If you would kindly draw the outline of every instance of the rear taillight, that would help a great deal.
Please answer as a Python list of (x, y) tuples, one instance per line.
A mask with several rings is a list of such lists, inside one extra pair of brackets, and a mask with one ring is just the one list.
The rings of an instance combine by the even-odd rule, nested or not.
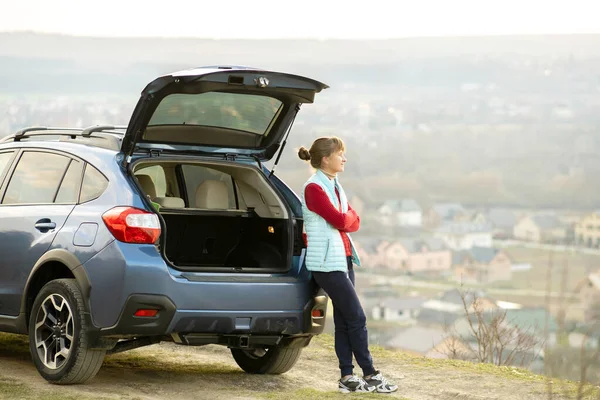
[(117, 240), (127, 243), (150, 244), (155, 243), (159, 237), (161, 232), (160, 223), (157, 215), (147, 211), (132, 207), (120, 207), (111, 208), (101, 216), (109, 230)]

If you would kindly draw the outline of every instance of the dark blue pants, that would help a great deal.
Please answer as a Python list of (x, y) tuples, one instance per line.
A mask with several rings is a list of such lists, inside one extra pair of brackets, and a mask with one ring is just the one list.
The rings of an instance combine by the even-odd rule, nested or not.
[(315, 281), (328, 295), (332, 302), (334, 311), (335, 339), (335, 349), (339, 362), (342, 377), (353, 373), (352, 354), (365, 375), (370, 375), (374, 373), (373, 360), (368, 348), (368, 334), (366, 326), (366, 317), (355, 290), (355, 278), (351, 258), (348, 257), (348, 273), (339, 271), (331, 272), (312, 272)]

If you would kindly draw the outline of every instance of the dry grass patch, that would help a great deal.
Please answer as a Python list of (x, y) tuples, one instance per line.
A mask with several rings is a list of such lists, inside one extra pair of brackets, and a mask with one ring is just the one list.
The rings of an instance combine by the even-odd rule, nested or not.
[(102, 368), (130, 368), (138, 370), (184, 373), (203, 374), (232, 374), (241, 375), (245, 373), (238, 368), (222, 363), (202, 363), (194, 362), (191, 356), (176, 354), (169, 357), (165, 357), (147, 353), (131, 351), (107, 356)]
[[(260, 398), (271, 400), (279, 399), (292, 400), (330, 400), (345, 399), (350, 395), (337, 392), (330, 391), (326, 392), (308, 388), (304, 388), (289, 392), (281, 393), (268, 393), (262, 394)], [(352, 393), (350, 396), (351, 399), (377, 399), (381, 400), (382, 394), (370, 393), (369, 394), (363, 393)]]
[(13, 400), (17, 399), (22, 400), (37, 400), (41, 399), (48, 400), (88, 400), (95, 399), (99, 400), (110, 399), (102, 396), (96, 396), (90, 397), (86, 395), (79, 394), (75, 395), (66, 394), (64, 390), (61, 390), (59, 386), (53, 386), (47, 385), (52, 389), (43, 390), (35, 389), (23, 383), (13, 381), (3, 377), (0, 377), (0, 399), (8, 399)]

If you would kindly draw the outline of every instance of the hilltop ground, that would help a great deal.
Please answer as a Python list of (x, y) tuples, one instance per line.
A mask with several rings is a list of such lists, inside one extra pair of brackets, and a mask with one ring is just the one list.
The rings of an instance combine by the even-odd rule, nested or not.
[[(346, 396), (336, 392), (337, 371), (332, 336), (322, 334), (305, 350), (301, 359), (292, 371), (279, 376), (251, 375), (242, 372), (236, 365), (226, 348), (215, 346), (193, 348), (164, 343), (107, 357), (105, 363), (96, 378), (84, 385), (68, 386), (56, 386), (46, 383), (38, 374), (30, 360), (25, 337), (0, 333), (0, 399), (48, 399), (52, 400), (123, 399), (134, 400), (183, 399), (292, 399), (337, 399)], [(526, 371), (512, 368), (445, 360), (432, 360), (373, 347), (372, 351), (378, 367), (400, 385), (400, 390), (393, 394), (350, 395), (350, 398), (377, 398), (384, 397), (418, 400), (433, 399), (489, 400), (500, 399), (547, 399), (547, 380)], [(577, 384), (567, 382), (553, 382), (554, 399), (577, 399)], [(587, 388), (587, 399), (599, 398), (597, 388)]]

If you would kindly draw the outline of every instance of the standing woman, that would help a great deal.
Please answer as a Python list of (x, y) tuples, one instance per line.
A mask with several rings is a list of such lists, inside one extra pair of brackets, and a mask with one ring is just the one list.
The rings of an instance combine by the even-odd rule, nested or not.
[[(316, 282), (330, 297), (334, 308), (335, 348), (341, 374), (339, 389), (341, 393), (358, 392), (374, 392), (389, 393), (397, 390), (398, 386), (390, 383), (373, 365), (373, 360), (368, 348), (368, 335), (366, 325), (366, 317), (355, 290), (355, 280), (353, 264), (361, 265), (348, 232), (356, 232), (359, 228), (360, 220), (357, 214), (349, 205), (344, 191), (338, 180), (338, 173), (343, 172), (346, 160), (344, 142), (336, 137), (323, 137), (315, 140), (309, 150), (302, 146), (297, 154), (302, 160), (309, 161), (316, 172), (304, 185), (302, 196), (303, 215), (307, 239), (306, 268), (311, 271)], [(353, 354), (363, 373), (362, 378), (353, 374)]]

